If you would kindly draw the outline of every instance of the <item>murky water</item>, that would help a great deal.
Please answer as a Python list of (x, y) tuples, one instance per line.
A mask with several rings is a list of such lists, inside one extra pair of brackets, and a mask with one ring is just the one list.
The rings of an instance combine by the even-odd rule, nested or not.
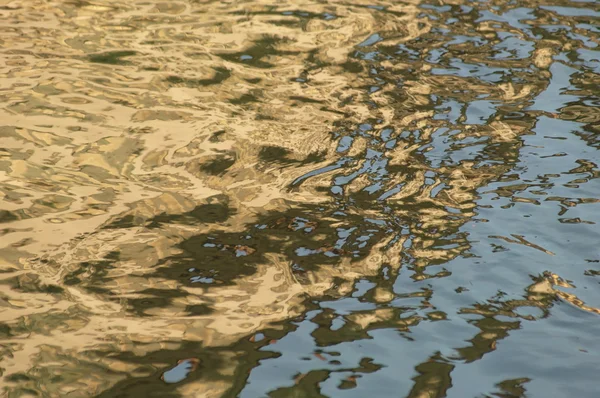
[(573, 397), (598, 397), (600, 314), (600, 3), (593, 1), (541, 0), (483, 1), (216, 1), (0, 0), (0, 384), (5, 397)]

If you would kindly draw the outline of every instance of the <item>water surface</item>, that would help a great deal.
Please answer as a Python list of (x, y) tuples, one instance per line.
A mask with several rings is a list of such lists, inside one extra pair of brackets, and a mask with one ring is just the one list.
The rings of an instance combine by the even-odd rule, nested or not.
[(593, 1), (540, 0), (484, 1), (216, 1), (0, 0), (0, 387), (5, 397), (530, 397), (597, 397), (600, 366), (600, 206), (600, 3)]

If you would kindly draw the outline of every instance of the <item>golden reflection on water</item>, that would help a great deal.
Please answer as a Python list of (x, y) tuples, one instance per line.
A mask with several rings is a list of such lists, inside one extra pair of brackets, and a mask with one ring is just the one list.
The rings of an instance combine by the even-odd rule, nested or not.
[[(442, 397), (449, 393), (456, 365), (480, 360), (526, 321), (548, 319), (557, 303), (565, 302), (588, 313), (600, 314), (598, 296), (588, 292), (581, 299), (576, 286), (595, 283), (598, 254), (585, 244), (577, 259), (581, 273), (553, 267), (568, 256), (564, 235), (581, 242), (599, 235), (590, 206), (600, 201), (597, 179), (600, 65), (597, 4), (561, 1), (469, 2), (376, 2), (46, 1), (0, 0), (0, 262), (2, 279), (0, 321), (2, 383), (6, 396), (187, 396), (208, 397), (244, 395), (244, 386), (259, 361), (273, 357), (265, 348), (287, 335), (324, 301), (348, 300), (366, 280), (371, 287), (346, 314), (325, 308), (310, 321), (319, 327), (311, 334), (321, 348), (367, 338), (377, 329), (416, 334), (422, 322), (457, 321), (460, 314), (480, 331), (462, 338), (453, 355), (426, 352), (427, 360), (413, 363), (414, 373), (403, 394), (410, 397)], [(529, 284), (519, 285), (520, 297), (474, 284), (435, 289), (429, 282), (457, 275), (448, 262), (458, 259), (484, 258), (513, 251), (548, 267), (524, 264), (519, 273)], [(544, 237), (522, 232), (529, 221), (486, 220), (481, 213), (495, 207), (528, 218), (528, 205), (546, 209), (557, 230)], [(328, 396), (319, 387), (334, 373), (317, 369), (295, 375), (289, 388), (274, 378), (270, 396)], [(338, 385), (339, 392), (354, 389), (384, 367), (364, 357)], [(482, 294), (448, 314), (432, 302), (471, 290)], [(578, 165), (551, 163), (559, 171), (527, 177), (528, 160), (559, 162), (566, 157)], [(495, 385), (501, 393), (523, 396), (530, 377), (502, 380)], [(482, 255), (466, 226), (484, 228), (496, 229), (479, 237), (494, 250)], [(491, 269), (488, 277), (503, 282), (515, 277), (513, 268), (506, 275)], [(539, 315), (522, 315), (522, 308), (537, 308)], [(491, 194), (504, 205), (482, 201)], [(324, 352), (314, 353), (318, 361), (329, 361)], [(539, 131), (543, 122), (557, 131)], [(344, 324), (332, 330), (336, 318)]]

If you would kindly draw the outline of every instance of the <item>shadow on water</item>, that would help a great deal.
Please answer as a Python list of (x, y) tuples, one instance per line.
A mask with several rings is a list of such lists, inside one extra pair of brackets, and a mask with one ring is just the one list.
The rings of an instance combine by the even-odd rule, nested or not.
[(109, 52), (98, 54), (94, 54), (89, 56), (89, 60), (90, 62), (106, 64), (119, 65), (125, 65), (129, 63), (121, 58), (124, 58), (136, 55), (138, 53), (135, 51), (112, 51), (114, 52)]
[(298, 53), (295, 51), (288, 51), (279, 49), (278, 46), (282, 46), (288, 42), (285, 38), (274, 36), (267, 36), (255, 42), (254, 45), (243, 51), (232, 53), (222, 54), (218, 55), (225, 60), (231, 62), (239, 63), (258, 68), (273, 68), (275, 65), (263, 59), (276, 56), (280, 57), (288, 55), (294, 55)]
[(186, 87), (192, 88), (220, 84), (231, 76), (231, 72), (227, 69), (223, 68), (215, 68), (215, 72), (214, 77), (206, 79), (194, 79), (184, 78), (177, 76), (169, 76), (165, 81), (174, 85), (182, 85)]

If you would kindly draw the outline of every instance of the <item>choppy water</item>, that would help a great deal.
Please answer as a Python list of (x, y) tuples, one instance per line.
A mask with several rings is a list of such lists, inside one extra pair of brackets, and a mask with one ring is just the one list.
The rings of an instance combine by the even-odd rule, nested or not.
[(0, 384), (5, 397), (554, 397), (598, 397), (600, 364), (600, 205), (600, 5), (597, 1), (533, 0), (458, 1), (204, 1), (0, 0)]

